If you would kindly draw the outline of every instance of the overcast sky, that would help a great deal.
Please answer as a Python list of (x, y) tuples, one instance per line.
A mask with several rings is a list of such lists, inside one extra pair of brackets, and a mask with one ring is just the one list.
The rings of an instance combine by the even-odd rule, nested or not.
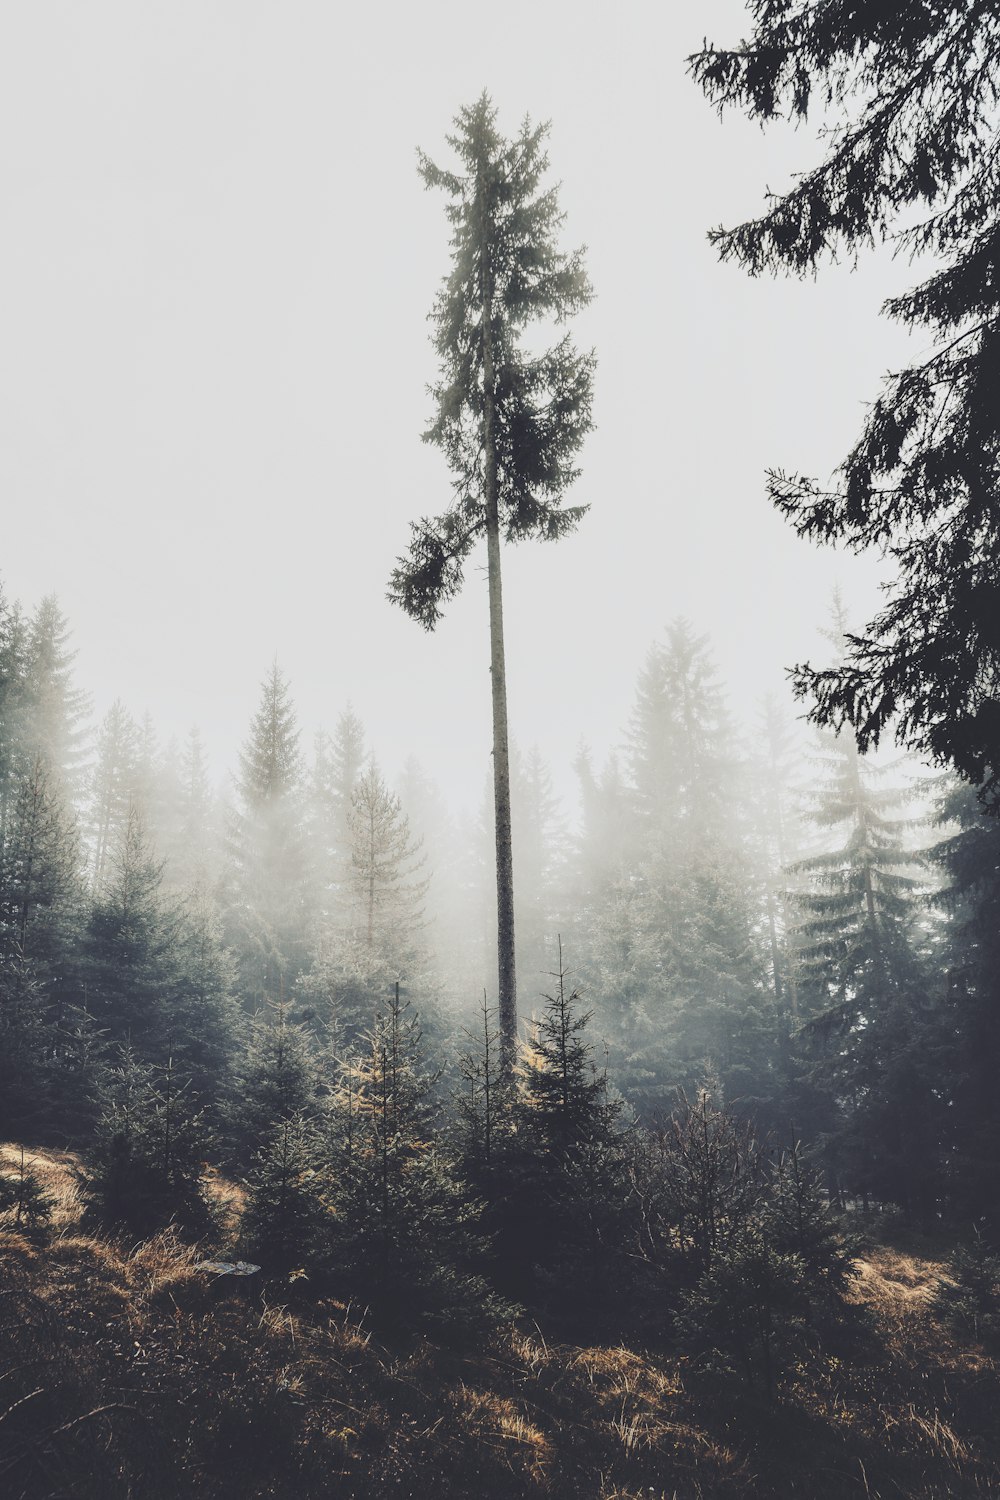
[(852, 442), (884, 371), (903, 362), (904, 335), (877, 314), (883, 298), (914, 275), (882, 254), (810, 281), (758, 280), (717, 262), (705, 230), (747, 217), (817, 155), (816, 129), (762, 131), (734, 115), (721, 122), (686, 75), (685, 58), (707, 37), (729, 44), (747, 27), (738, 0), (693, 4), (512, 0), (502, 8), (452, 0), (345, 7), (326, 0), (88, 0), (5, 5), (0, 30), (0, 470), (4, 584), (28, 605), (55, 590), (74, 627), (80, 678), (101, 714), (116, 695), (178, 737), (197, 721), (220, 774), (233, 762), (273, 654), (290, 678), (306, 738), (352, 700), (389, 772), (413, 752), (459, 802), (477, 802), (490, 765), (486, 576), (476, 565), (446, 619), (430, 637), (384, 599), (387, 576), (415, 517), (444, 508), (450, 480), (440, 453), (420, 443), (435, 368), (425, 320), (448, 257), (442, 197), (425, 192), (414, 168), (417, 144), (442, 161), (452, 115), (488, 87), (510, 132), (525, 114), (551, 121), (551, 172), (563, 185), (567, 248), (585, 242), (596, 301), (573, 329), (599, 356), (595, 421), (573, 502), (592, 506), (575, 538), (505, 551), (511, 731), (525, 748), (537, 742), (570, 799), (570, 763), (581, 736), (602, 756), (625, 726), (642, 658), (669, 618), (682, 612), (711, 636), (737, 711), (749, 717), (760, 694), (782, 688), (784, 666), (815, 651), (831, 588), (839, 581), (859, 623), (874, 602), (877, 565), (797, 541), (763, 496), (767, 464), (827, 479)]

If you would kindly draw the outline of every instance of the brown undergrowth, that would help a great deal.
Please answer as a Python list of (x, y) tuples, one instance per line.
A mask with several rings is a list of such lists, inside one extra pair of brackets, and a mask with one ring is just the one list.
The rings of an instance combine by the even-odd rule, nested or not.
[[(853, 1296), (868, 1313), (867, 1328), (838, 1350), (825, 1341), (789, 1373), (780, 1401), (770, 1406), (755, 1391), (699, 1385), (682, 1360), (619, 1347), (581, 1348), (551, 1343), (532, 1325), (510, 1330), (482, 1353), (457, 1352), (422, 1342), (396, 1346), (375, 1336), (357, 1310), (333, 1301), (291, 1308), (267, 1285), (211, 1279), (196, 1268), (200, 1253), (169, 1231), (138, 1247), (80, 1233), (72, 1157), (33, 1151), (31, 1163), (57, 1201), (55, 1233), (34, 1240), (0, 1229), (0, 1495), (16, 1500), (173, 1500), (177, 1495), (215, 1500), (466, 1497), (488, 1500), (538, 1496), (561, 1500), (783, 1500), (787, 1497), (933, 1500), (999, 1494), (996, 1370), (980, 1349), (956, 1347), (929, 1313), (928, 1298), (940, 1265), (886, 1246), (870, 1251), (860, 1263)], [(218, 1183), (215, 1189), (238, 1214), (238, 1197)]]

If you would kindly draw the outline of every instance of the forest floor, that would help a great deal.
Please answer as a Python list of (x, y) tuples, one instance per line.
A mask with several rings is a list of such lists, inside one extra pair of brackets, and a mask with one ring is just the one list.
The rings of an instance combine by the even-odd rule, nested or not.
[[(775, 1401), (742, 1386), (706, 1386), (681, 1359), (619, 1346), (586, 1348), (548, 1341), (534, 1325), (505, 1332), (487, 1352), (457, 1352), (423, 1341), (394, 1345), (377, 1337), (356, 1310), (333, 1301), (291, 1309), (250, 1280), (214, 1279), (196, 1268), (201, 1253), (169, 1232), (136, 1247), (81, 1233), (75, 1158), (36, 1150), (26, 1158), (56, 1202), (53, 1224), (42, 1239), (0, 1228), (0, 1494), (7, 1500), (315, 1500), (551, 1498), (555, 1500), (786, 1500), (799, 1496), (817, 1500), (949, 1500), (1000, 1494), (1000, 1408), (997, 1365), (976, 1345), (959, 1345), (932, 1316), (928, 1303), (942, 1265), (935, 1255), (885, 1243), (858, 1260), (853, 1298), (868, 1311), (866, 1335), (849, 1350), (814, 1349), (787, 1372)], [(219, 1182), (215, 1191), (237, 1212), (235, 1196)]]

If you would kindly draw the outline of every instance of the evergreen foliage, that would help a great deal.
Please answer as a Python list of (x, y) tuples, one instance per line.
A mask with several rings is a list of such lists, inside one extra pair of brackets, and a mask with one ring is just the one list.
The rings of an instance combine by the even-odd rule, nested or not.
[(892, 726), (900, 742), (955, 769), (993, 801), (998, 778), (996, 683), (1000, 657), (996, 604), (1000, 540), (994, 496), (1000, 447), (996, 394), (1000, 353), (1000, 308), (994, 267), (1000, 230), (995, 117), (1000, 63), (1000, 17), (993, 5), (932, 5), (913, 0), (887, 7), (812, 3), (797, 8), (753, 0), (753, 35), (734, 49), (706, 48), (690, 60), (694, 76), (720, 111), (735, 106), (760, 121), (834, 114), (822, 161), (774, 198), (763, 217), (711, 235), (723, 258), (734, 258), (754, 273), (781, 266), (805, 275), (827, 256), (896, 234), (901, 247), (933, 261), (925, 281), (887, 303), (889, 314), (933, 337), (930, 354), (889, 378), (841, 472), (841, 487), (826, 492), (813, 480), (771, 472), (770, 496), (802, 536), (854, 548), (877, 547), (892, 558), (896, 571), (887, 602), (861, 634), (850, 636), (845, 660), (828, 669), (796, 668), (796, 691), (814, 697), (813, 720), (835, 728), (852, 725), (864, 752)]
[(287, 682), (275, 661), (262, 685), (260, 703), (241, 755), (237, 784), (238, 804), (231, 819), (228, 865), (224, 881), (225, 932), (228, 943), (236, 955), (241, 999), (250, 1012), (287, 995), (305, 964), (310, 911), (308, 846), (306, 839), (302, 768), (298, 746), (299, 732)]
[(104, 1091), (104, 1107), (88, 1154), (84, 1193), (91, 1212), (105, 1225), (144, 1238), (175, 1221), (192, 1234), (204, 1233), (211, 1221), (200, 1178), (209, 1143), (201, 1114), (187, 1084), (170, 1059), (159, 1071), (140, 1061), (129, 1044), (121, 1050), (120, 1061), (112, 1068)]
[(946, 1322), (979, 1340), (992, 1351), (1000, 1347), (1000, 1258), (982, 1233), (977, 1229), (970, 1241), (957, 1247), (947, 1263), (945, 1277), (939, 1278), (934, 1301), (935, 1312)]
[(948, 917), (944, 959), (947, 989), (936, 1061), (941, 1075), (948, 1079), (949, 1107), (941, 1122), (947, 1167), (946, 1183), (950, 1210), (959, 1224), (983, 1218), (994, 1235), (1000, 1227), (1000, 1095), (996, 1086), (1000, 1061), (1000, 826), (993, 816), (985, 814), (971, 788), (953, 785), (943, 795), (939, 808), (945, 834), (933, 851), (933, 858), (946, 882), (938, 900)]
[(364, 727), (349, 704), (340, 715), (333, 736), (321, 731), (316, 740), (310, 791), (310, 829), (315, 863), (324, 893), (320, 908), (327, 912), (350, 863), (351, 841), (349, 823), (352, 798), (368, 757)]
[(862, 757), (850, 729), (823, 747), (828, 778), (819, 790), (812, 817), (819, 828), (837, 830), (837, 845), (798, 863), (791, 872), (802, 882), (793, 899), (798, 912), (798, 952), (803, 983), (812, 986), (808, 1033), (823, 1055), (817, 1073), (839, 1102), (840, 1123), (832, 1125), (827, 1155), (858, 1193), (899, 1201), (909, 1216), (929, 1222), (940, 1190), (938, 1149), (940, 1097), (934, 1076), (935, 1003), (922, 960), (916, 928), (919, 856), (905, 845), (906, 821), (891, 815), (906, 798), (901, 790), (880, 788), (881, 772)]
[(580, 1010), (579, 992), (568, 988), (560, 944), (555, 983), (522, 1054), (510, 1131), (502, 1132), (488, 1184), (487, 1228), (496, 1236), (496, 1262), (503, 1290), (566, 1328), (593, 1331), (614, 1317), (629, 1286), (626, 1244), (630, 1233), (629, 1134), (624, 1102), (610, 1090), (606, 1074), (597, 1069), (587, 1033), (591, 1013)]
[(100, 897), (112, 875), (115, 851), (127, 833), (130, 817), (134, 811), (141, 816), (143, 811), (138, 805), (139, 730), (120, 700), (115, 700), (102, 722), (98, 734), (96, 763), (91, 774), (89, 825), (93, 891)]
[(274, 1133), (289, 1122), (313, 1120), (318, 1110), (318, 1080), (314, 1052), (305, 1026), (291, 1022), (288, 1005), (278, 1002), (270, 1005), (253, 1018), (244, 1055), (237, 1068), (237, 1079), (231, 1109), (230, 1128), (237, 1163), (246, 1165), (271, 1143)]
[(5, 1215), (15, 1230), (39, 1230), (46, 1226), (52, 1214), (52, 1201), (42, 1186), (37, 1174), (26, 1165), (24, 1148), (22, 1144), (19, 1151), (18, 1160), (13, 1172), (0, 1171), (0, 1215)]
[(174, 977), (175, 914), (161, 897), (162, 865), (151, 849), (137, 804), (131, 803), (118, 841), (108, 855), (104, 881), (92, 907), (85, 939), (87, 966), (87, 1000), (90, 1011), (115, 1042), (132, 1041), (145, 1057), (164, 1061), (170, 1033), (169, 1003)]
[(852, 1259), (823, 1189), (822, 1176), (798, 1141), (780, 1156), (772, 1178), (763, 1221), (768, 1240), (777, 1253), (796, 1257), (806, 1277), (811, 1299), (828, 1302), (842, 1295), (852, 1275)]
[(486, 1247), (478, 1225), (481, 1207), (471, 1198), (435, 1136), (434, 1078), (424, 1070), (418, 1021), (394, 993), (388, 1007), (376, 1017), (365, 1052), (347, 1064), (337, 1103), (342, 1115), (341, 1148), (333, 1173), (335, 1236), (332, 1248), (333, 1275), (351, 1295), (369, 1303), (378, 1317), (393, 1326), (426, 1329), (454, 1337), (490, 1328), (510, 1313), (506, 1304), (491, 1291), (480, 1273)]
[(654, 1265), (679, 1269), (688, 1281), (708, 1271), (714, 1262), (744, 1236), (762, 1201), (767, 1180), (767, 1163), (752, 1127), (717, 1105), (711, 1086), (703, 1086), (692, 1101), (682, 1092), (670, 1120), (650, 1133), (639, 1178), (642, 1201), (642, 1229), (644, 1253)]
[(807, 1304), (807, 1276), (799, 1257), (778, 1250), (755, 1220), (734, 1237), (713, 1260), (693, 1286), (683, 1292), (675, 1319), (675, 1332), (682, 1347), (693, 1356), (697, 1367), (712, 1373), (736, 1373), (763, 1388), (769, 1400), (775, 1399), (778, 1376), (799, 1345)]
[(257, 1155), (248, 1178), (246, 1203), (241, 1222), (241, 1244), (246, 1257), (261, 1265), (265, 1277), (306, 1277), (324, 1247), (328, 1215), (321, 1168), (322, 1158), (314, 1124), (300, 1116), (279, 1118), (274, 1130)]
[(556, 539), (575, 528), (584, 508), (563, 508), (563, 497), (578, 473), (575, 456), (590, 427), (594, 355), (576, 353), (568, 335), (542, 354), (529, 354), (520, 341), (526, 329), (539, 320), (561, 323), (589, 302), (591, 292), (579, 252), (568, 256), (556, 247), (562, 221), (556, 189), (541, 187), (548, 165), (543, 145), (549, 127), (525, 124), (511, 142), (496, 132), (496, 110), (485, 92), (474, 105), (461, 110), (448, 141), (459, 160), (459, 172), (442, 170), (421, 153), (420, 170), (427, 186), (443, 188), (450, 200), (447, 211), (452, 230), (452, 271), (443, 284), (432, 315), (441, 376), (433, 391), (437, 414), (423, 437), (442, 449), (453, 475), (453, 503), (442, 515), (412, 524), (409, 553), (399, 559), (390, 581), (389, 598), (429, 630), (437, 623), (444, 605), (459, 592), (467, 560), (480, 537), (486, 538), (489, 586), (497, 891), (499, 1000), (506, 1066), (512, 1066), (516, 1039), (516, 983), (510, 779), (500, 557), (500, 540)]

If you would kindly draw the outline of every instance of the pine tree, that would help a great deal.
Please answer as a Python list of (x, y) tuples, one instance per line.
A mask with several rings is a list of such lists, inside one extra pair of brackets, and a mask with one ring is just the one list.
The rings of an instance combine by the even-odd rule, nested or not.
[(241, 1027), (234, 995), (235, 974), (232, 958), (223, 946), (221, 918), (213, 897), (205, 887), (196, 884), (172, 909), (175, 923), (169, 1023), (171, 1053), (190, 1078), (194, 1092), (207, 1102), (207, 1116), (214, 1121), (225, 1109), (232, 1084), (233, 1060)]
[(94, 894), (101, 897), (113, 866), (113, 852), (126, 831), (131, 806), (135, 805), (138, 779), (139, 733), (137, 726), (120, 701), (116, 699), (102, 721), (98, 734), (97, 757), (91, 780), (89, 825)]
[(612, 753), (598, 776), (594, 771), (589, 750), (582, 746), (573, 765), (580, 783), (581, 829), (575, 850), (573, 885), (577, 900), (577, 908), (583, 907), (585, 912), (598, 912), (605, 895), (620, 886), (635, 843), (630, 795), (617, 756)]
[(350, 903), (350, 926), (354, 937), (372, 952), (405, 954), (413, 946), (422, 918), (422, 901), (429, 883), (421, 875), (423, 860), (410, 835), (409, 824), (398, 797), (389, 791), (373, 761), (361, 776), (354, 789), (348, 823), (351, 842), (351, 865), (347, 883)]
[(798, 821), (792, 799), (801, 753), (777, 701), (772, 697), (763, 702), (759, 718), (758, 749), (751, 766), (750, 799), (753, 828), (767, 930), (770, 976), (775, 1005), (784, 1017), (787, 1030), (796, 1027), (798, 1019), (799, 958), (790, 930), (792, 925), (785, 871), (801, 853), (797, 847)]
[(430, 630), (461, 586), (464, 564), (480, 536), (487, 542), (490, 620), (500, 1005), (506, 1058), (512, 1063), (516, 1037), (516, 994), (509, 760), (500, 560), (501, 537), (555, 539), (573, 529), (583, 510), (562, 508), (563, 495), (577, 474), (572, 460), (590, 427), (593, 356), (576, 354), (567, 335), (548, 352), (532, 357), (519, 344), (523, 329), (539, 318), (561, 322), (587, 303), (591, 294), (579, 254), (568, 256), (556, 249), (556, 236), (562, 222), (555, 189), (543, 190), (546, 126), (524, 125), (514, 141), (506, 141), (495, 131), (496, 112), (485, 92), (475, 105), (461, 110), (449, 143), (461, 162), (458, 174), (440, 169), (422, 154), (420, 170), (426, 185), (445, 189), (452, 228), (453, 268), (442, 289), (433, 313), (441, 379), (434, 392), (438, 412), (424, 438), (442, 448), (454, 475), (455, 502), (442, 516), (413, 525), (410, 549), (392, 574), (389, 597)]
[(52, 1197), (46, 1193), (38, 1176), (26, 1163), (24, 1146), (20, 1145), (18, 1159), (12, 1174), (0, 1169), (0, 1214), (7, 1216), (15, 1230), (27, 1229), (36, 1231), (47, 1225), (52, 1213)]
[(238, 805), (232, 820), (228, 869), (225, 880), (225, 924), (227, 941), (238, 961), (238, 995), (249, 1012), (287, 995), (305, 964), (310, 910), (308, 854), (305, 834), (302, 777), (296, 720), (287, 682), (275, 662), (262, 686), (260, 705), (240, 758), (240, 772), (237, 783)]
[(779, 1157), (763, 1217), (769, 1240), (779, 1254), (794, 1255), (805, 1269), (813, 1301), (837, 1300), (846, 1289), (853, 1274), (853, 1262), (824, 1191), (821, 1174), (799, 1141), (793, 1141), (792, 1146)]
[(104, 1088), (104, 1107), (88, 1154), (84, 1193), (90, 1212), (106, 1225), (146, 1237), (174, 1221), (193, 1234), (205, 1233), (211, 1219), (201, 1184), (201, 1167), (209, 1145), (203, 1119), (186, 1080), (169, 1057), (160, 1070), (141, 1062), (127, 1043)]
[(635, 809), (636, 841), (628, 874), (634, 890), (636, 922), (652, 955), (653, 979), (649, 993), (630, 997), (635, 1010), (622, 1027), (625, 1059), (621, 1077), (623, 1090), (649, 1115), (661, 1108), (677, 1086), (694, 1087), (708, 1069), (718, 1072), (728, 1093), (761, 1102), (771, 1089), (767, 1058), (771, 1021), (754, 927), (755, 898), (746, 831), (739, 813), (742, 773), (733, 732), (706, 639), (695, 636), (685, 621), (672, 622), (663, 643), (653, 647), (640, 679), (631, 733), (630, 767)]
[(14, 777), (0, 869), (0, 944), (6, 950), (53, 965), (63, 947), (61, 927), (74, 920), (82, 894), (81, 852), (75, 822), (65, 800), (62, 787), (40, 749)]
[(948, 882), (938, 898), (949, 917), (943, 944), (947, 991), (943, 1008), (943, 1039), (935, 1054), (936, 1090), (948, 1102), (942, 1117), (944, 1154), (948, 1163), (946, 1186), (949, 1213), (960, 1223), (983, 1222), (988, 1233), (995, 1238), (1000, 1230), (1000, 1099), (996, 1086), (1000, 1056), (1000, 823), (984, 811), (972, 788), (949, 785), (941, 798), (939, 815), (946, 832), (930, 854)]
[(163, 807), (163, 829), (161, 843), (164, 860), (165, 880), (171, 887), (186, 890), (212, 884), (216, 876), (219, 857), (217, 820), (218, 815), (209, 780), (208, 768), (202, 737), (196, 726), (191, 728), (179, 753), (174, 745), (169, 752), (160, 796)]
[(460, 1057), (459, 1072), (462, 1082), (455, 1095), (463, 1172), (472, 1187), (480, 1193), (488, 1189), (496, 1164), (509, 1140), (513, 1124), (513, 1093), (509, 1076), (502, 1066), (502, 1051), (498, 1026), (498, 1012), (489, 1006), (484, 990), (480, 1024), (476, 1031), (466, 1030), (465, 1037), (471, 1048)]
[(752, 273), (785, 267), (801, 275), (813, 271), (823, 258), (895, 235), (902, 248), (931, 257), (930, 275), (914, 290), (889, 300), (885, 309), (907, 327), (927, 330), (935, 342), (930, 354), (888, 379), (831, 493), (807, 479), (771, 472), (770, 496), (802, 536), (890, 555), (897, 567), (883, 610), (850, 642), (844, 659), (828, 669), (796, 668), (796, 691), (815, 700), (811, 718), (834, 729), (850, 724), (865, 752), (892, 726), (899, 743), (954, 768), (992, 800), (997, 790), (999, 709), (995, 689), (1000, 658), (996, 603), (1000, 541), (995, 496), (1000, 440), (996, 395), (1000, 353), (1000, 305), (994, 264), (1000, 230), (995, 118), (1000, 64), (1000, 18), (994, 5), (902, 3), (887, 7), (810, 4), (799, 7), (754, 0), (754, 32), (735, 49), (706, 48), (690, 60), (693, 76), (720, 110), (734, 106), (763, 122), (786, 115), (800, 121), (830, 111), (835, 125), (823, 134), (825, 158), (772, 199), (763, 217), (711, 235), (723, 258), (736, 259)]
[(316, 738), (310, 793), (310, 827), (315, 863), (321, 886), (327, 894), (324, 903), (328, 912), (335, 903), (337, 891), (350, 860), (350, 817), (352, 798), (368, 759), (364, 726), (349, 704), (339, 717), (333, 737), (322, 731)]
[(683, 1290), (674, 1323), (676, 1337), (696, 1367), (718, 1374), (739, 1374), (750, 1383), (762, 1386), (769, 1402), (775, 1399), (779, 1379), (802, 1348), (802, 1335), (808, 1310), (808, 1278), (802, 1262), (796, 1255), (778, 1250), (761, 1223), (752, 1219), (721, 1251), (692, 1287)]
[(551, 973), (556, 959), (556, 935), (560, 928), (567, 886), (567, 835), (549, 769), (535, 746), (523, 757), (515, 747), (511, 760), (512, 780), (512, 823), (515, 845), (518, 850), (518, 880), (515, 903), (518, 971), (534, 984), (544, 982), (542, 976)]
[(468, 851), (442, 791), (413, 756), (408, 757), (396, 786), (415, 848), (420, 850), (428, 886), (418, 946), (429, 958), (433, 955), (433, 971), (440, 983), (443, 997), (451, 1008), (458, 1009), (468, 994), (481, 983), (485, 969), (479, 942), (481, 924), (470, 917), (470, 905), (479, 900), (480, 892), (469, 885), (467, 863)]
[(1000, 1258), (977, 1227), (970, 1241), (959, 1245), (948, 1259), (945, 1277), (939, 1278), (932, 1305), (934, 1312), (948, 1324), (966, 1337), (970, 1334), (992, 1351), (1000, 1347)]
[(647, 1255), (660, 1264), (673, 1266), (688, 1282), (701, 1275), (745, 1233), (762, 1204), (767, 1182), (767, 1161), (753, 1128), (717, 1103), (717, 1083), (709, 1082), (700, 1087), (692, 1101), (682, 1092), (668, 1122), (654, 1130), (647, 1139), (648, 1149), (642, 1175), (645, 1203), (642, 1217)]
[(77, 792), (81, 776), (81, 764), (84, 758), (82, 721), (87, 711), (87, 697), (73, 684), (73, 668), (76, 652), (69, 649), (69, 627), (54, 595), (47, 595), (40, 603), (31, 618), (28, 628), (25, 657), (26, 710), (24, 728), (24, 741), (29, 758), (42, 757), (50, 774), (65, 786), (71, 796)]
[(321, 1154), (313, 1123), (300, 1117), (280, 1118), (255, 1158), (247, 1183), (247, 1197), (240, 1230), (241, 1247), (246, 1256), (260, 1264), (266, 1277), (309, 1276), (309, 1269), (323, 1252), (328, 1218)]
[(395, 981), (404, 978), (409, 988), (428, 996), (432, 987), (421, 936), (424, 924), (423, 903), (430, 882), (423, 875), (424, 857), (412, 835), (398, 796), (390, 792), (373, 761), (355, 784), (348, 821), (350, 862), (341, 871), (336, 909), (319, 931), (313, 965), (300, 984), (300, 994), (309, 1001), (325, 1023), (335, 1028), (340, 1046), (354, 1045), (370, 1025), (379, 999)]
[(19, 604), (9, 602), (0, 590), (0, 860), (3, 855), (13, 800), (15, 782), (23, 762), (27, 706), (27, 667), (28, 635), (27, 626)]
[(234, 1160), (245, 1168), (260, 1151), (268, 1147), (279, 1127), (293, 1120), (311, 1121), (318, 1111), (318, 1082), (314, 1050), (305, 1026), (290, 1021), (287, 1004), (274, 1001), (253, 1018), (245, 1053), (238, 1070), (238, 1078), (233, 1100), (230, 1133), (234, 1142)]
[(579, 992), (568, 987), (560, 942), (552, 992), (531, 1031), (520, 1068), (512, 1131), (505, 1139), (494, 1171), (485, 1226), (496, 1236), (495, 1259), (502, 1289), (535, 1310), (546, 1313), (568, 1331), (595, 1331), (614, 1322), (618, 1302), (627, 1295), (630, 1282), (625, 1247), (629, 1237), (628, 1132), (623, 1101), (611, 1092), (606, 1075), (597, 1069), (587, 1031), (591, 1013), (581, 1010)]
[(14, 1139), (28, 1135), (35, 1139), (42, 1139), (50, 1122), (51, 1106), (49, 1056), (52, 1043), (51, 1025), (45, 989), (32, 964), (19, 954), (0, 955), (0, 1139)]
[(86, 998), (89, 1011), (115, 1042), (131, 1041), (145, 1061), (164, 1061), (170, 1048), (170, 1004), (176, 972), (177, 916), (161, 895), (162, 866), (152, 852), (138, 807), (132, 802), (127, 811), (124, 827), (106, 860), (101, 893), (94, 903), (86, 932)]
[(488, 1287), (480, 1272), (487, 1250), (478, 1225), (481, 1209), (466, 1190), (435, 1133), (434, 1080), (423, 1063), (419, 1024), (394, 990), (386, 1007), (376, 1018), (363, 1053), (347, 1065), (338, 1098), (341, 1113), (350, 1112), (341, 1134), (343, 1145), (333, 1173), (335, 1239), (332, 1244), (333, 1274), (347, 1293), (365, 1300), (379, 1319), (393, 1326), (430, 1328), (439, 1334), (461, 1334), (488, 1329), (511, 1311)]
[(667, 628), (664, 641), (653, 644), (638, 682), (630, 735), (629, 768), (643, 839), (647, 844), (659, 838), (681, 839), (688, 848), (718, 833), (727, 823), (731, 804), (734, 758), (731, 746), (733, 733), (707, 637), (696, 636), (685, 619), (674, 619)]
[(939, 1104), (928, 1043), (936, 1027), (934, 996), (918, 947), (918, 856), (905, 845), (906, 820), (893, 816), (906, 797), (898, 788), (879, 789), (880, 771), (861, 756), (853, 733), (845, 728), (837, 739), (827, 738), (820, 753), (828, 776), (816, 799), (812, 818), (819, 827), (838, 831), (836, 846), (799, 862), (792, 871), (800, 883), (794, 899), (799, 912), (798, 942), (803, 980), (814, 992), (808, 1031), (824, 1049), (821, 1071), (841, 1103), (843, 1119), (830, 1144), (830, 1164), (849, 1175), (857, 1192), (901, 1203), (907, 1213), (925, 1221), (931, 1214), (937, 1191)]

